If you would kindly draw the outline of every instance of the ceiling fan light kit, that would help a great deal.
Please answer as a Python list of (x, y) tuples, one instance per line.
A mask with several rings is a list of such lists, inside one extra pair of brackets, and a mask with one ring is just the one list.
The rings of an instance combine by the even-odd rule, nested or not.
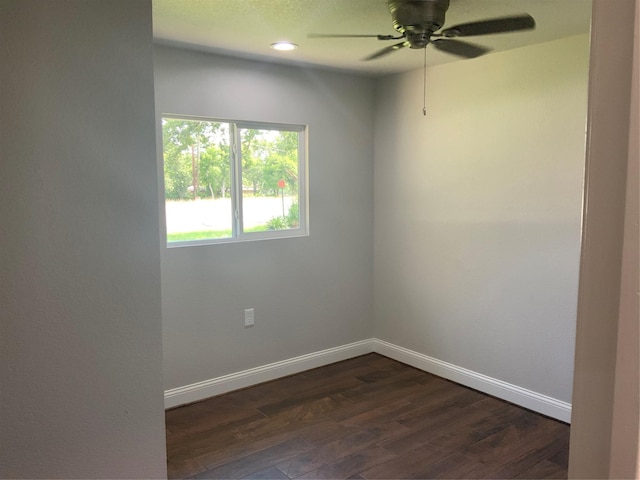
[(424, 68), (424, 97), (422, 113), (426, 116), (426, 48), (430, 43), (435, 48), (443, 52), (466, 58), (475, 58), (490, 52), (489, 48), (454, 39), (460, 37), (514, 32), (535, 29), (535, 19), (528, 14), (523, 14), (466, 23), (440, 30), (445, 23), (445, 18), (449, 5), (449, 0), (387, 0), (387, 5), (391, 16), (393, 27), (399, 34), (399, 36), (376, 34), (361, 35), (355, 34), (310, 34), (309, 38), (375, 38), (382, 41), (403, 39), (402, 41), (386, 47), (364, 58), (364, 62), (380, 58), (401, 49), (408, 47), (412, 49), (425, 49)]
[(449, 0), (387, 0), (387, 4), (391, 17), (393, 27), (399, 34), (398, 36), (377, 34), (360, 35), (356, 34), (310, 34), (309, 38), (375, 38), (382, 41), (393, 40), (404, 40), (377, 51), (362, 60), (368, 61), (379, 58), (401, 49), (408, 47), (412, 49), (425, 49), (430, 43), (435, 48), (444, 52), (466, 58), (474, 58), (489, 52), (488, 48), (454, 39), (460, 37), (513, 32), (527, 30), (535, 28), (535, 20), (529, 14), (524, 14), (467, 23), (450, 27), (440, 31), (445, 23), (446, 13), (449, 7)]
[(392, 17), (392, 21), (394, 29), (401, 33), (406, 35), (410, 44), (410, 48), (424, 48), (429, 42), (430, 36), (444, 25), (445, 17), (446, 12), (449, 6), (449, 0), (415, 0), (411, 1), (395, 0), (388, 0), (388, 7)]

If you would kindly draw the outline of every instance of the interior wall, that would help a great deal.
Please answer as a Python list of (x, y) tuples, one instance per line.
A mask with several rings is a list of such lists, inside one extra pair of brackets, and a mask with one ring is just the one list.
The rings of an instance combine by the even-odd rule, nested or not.
[[(634, 161), (636, 170), (629, 184), (637, 188), (637, 146), (638, 138), (637, 123), (631, 123), (632, 105), (637, 107), (638, 81), (632, 82), (632, 67), (634, 63), (634, 18), (637, 0), (617, 0), (613, 9), (610, 0), (594, 0), (593, 9), (585, 199), (577, 322), (575, 369), (569, 471), (569, 478), (637, 478), (638, 433), (627, 429), (632, 425), (638, 426), (637, 395), (638, 382), (637, 343), (638, 321), (637, 288), (637, 200), (633, 206), (634, 190), (626, 191), (627, 173), (633, 175)], [(625, 205), (627, 201), (628, 228), (625, 246)], [(636, 242), (634, 246), (632, 230), (635, 215)], [(607, 34), (612, 29), (616, 30), (615, 39)], [(630, 335), (627, 340), (619, 335)]]
[[(310, 233), (309, 237), (161, 249), (165, 389), (174, 388), (364, 339), (370, 337), (372, 312), (373, 186), (373, 105), (374, 83), (372, 79), (327, 71), (257, 62), (157, 45), (155, 53), (157, 123), (163, 113), (308, 125)], [(255, 308), (255, 327), (244, 328), (244, 308)]]
[(589, 39), (583, 35), (430, 68), (427, 75), (427, 117), (422, 114), (423, 72), (415, 71), (380, 79), (376, 95), (375, 145), (374, 312), (376, 337), (437, 359), (567, 402), (571, 402), (585, 141)]
[(1, 0), (0, 5), (0, 136), (2, 173), (0, 177), (0, 317), (0, 409), (0, 478), (162, 478), (166, 476), (162, 390), (160, 272), (154, 118), (151, 1), (113, 0), (108, 2), (16, 0)]
[(635, 10), (635, 23), (632, 86), (630, 108), (629, 154), (627, 170), (624, 229), (622, 257), (619, 316), (616, 355), (616, 363), (612, 425), (611, 456), (609, 478), (640, 478), (640, 191), (640, 2), (636, 1)]

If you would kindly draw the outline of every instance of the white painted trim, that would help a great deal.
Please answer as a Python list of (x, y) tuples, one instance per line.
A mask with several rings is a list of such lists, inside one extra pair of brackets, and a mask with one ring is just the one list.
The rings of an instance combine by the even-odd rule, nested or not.
[(523, 407), (570, 424), (571, 414), (571, 404), (485, 375), (448, 363), (402, 347), (377, 339), (372, 339), (373, 345), (373, 351), (380, 354), (430, 373), (502, 399)]
[(164, 397), (165, 409), (194, 402), (225, 393), (315, 368), (373, 352), (373, 343), (371, 339), (357, 342), (312, 353), (238, 372), (192, 384), (164, 391)]
[(375, 352), (419, 369), (513, 403), (520, 406), (568, 423), (571, 418), (571, 404), (443, 361), (378, 339), (373, 338), (304, 355), (173, 389), (164, 392), (165, 408), (169, 408), (182, 405), (304, 371), (369, 353)]

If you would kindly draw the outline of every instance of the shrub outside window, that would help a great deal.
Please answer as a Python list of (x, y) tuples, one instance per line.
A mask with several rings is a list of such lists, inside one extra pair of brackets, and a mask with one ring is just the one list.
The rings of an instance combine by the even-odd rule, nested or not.
[(162, 116), (163, 157), (166, 237), (168, 247), (298, 236), (307, 235), (306, 130), (305, 126), (250, 122), (237, 122), (187, 117)]

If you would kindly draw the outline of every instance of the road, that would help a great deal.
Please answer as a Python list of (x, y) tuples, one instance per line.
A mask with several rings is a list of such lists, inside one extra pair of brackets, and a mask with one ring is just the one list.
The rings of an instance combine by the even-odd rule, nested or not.
[[(231, 229), (232, 216), (231, 199), (202, 199), (183, 201), (167, 201), (165, 205), (166, 213), (167, 233), (177, 233), (207, 230), (220, 230)], [(243, 201), (244, 228), (249, 228), (264, 224), (269, 220), (274, 217), (283, 215), (282, 198), (278, 197), (246, 197)], [(284, 197), (286, 215), (290, 206), (294, 201), (296, 197)]]

